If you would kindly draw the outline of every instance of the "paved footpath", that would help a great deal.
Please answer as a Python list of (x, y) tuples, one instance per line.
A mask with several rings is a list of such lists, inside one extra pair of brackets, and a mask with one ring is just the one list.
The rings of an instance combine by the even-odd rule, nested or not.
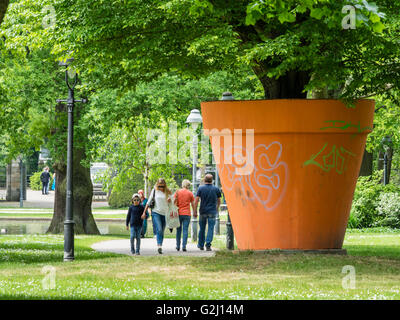
[[(188, 238), (187, 248), (187, 252), (179, 251), (176, 250), (176, 240), (172, 238), (165, 238), (163, 242), (163, 254), (159, 254), (157, 250), (156, 238), (142, 238), (141, 243), (140, 256), (187, 256), (206, 257), (210, 257), (214, 256), (217, 249), (213, 248), (213, 251), (202, 251), (197, 248), (197, 244), (192, 242)], [(96, 243), (90, 247), (95, 250), (101, 252), (109, 252), (113, 253), (130, 255), (130, 239), (125, 239), (123, 240), (111, 240)]]
[[(35, 208), (54, 209), (54, 199), (55, 191), (49, 191), (49, 195), (42, 195), (41, 191), (37, 191), (29, 189), (27, 189), (27, 200), (23, 200), (23, 206), (29, 208)], [(15, 202), (1, 201), (0, 203), (0, 207), (14, 207), (19, 208), (20, 204), (19, 201)], [(104, 207), (108, 207), (108, 202), (92, 201), (92, 208)]]

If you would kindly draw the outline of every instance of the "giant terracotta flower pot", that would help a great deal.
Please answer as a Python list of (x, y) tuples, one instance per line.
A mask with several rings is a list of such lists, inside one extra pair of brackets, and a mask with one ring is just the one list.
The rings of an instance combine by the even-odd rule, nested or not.
[[(367, 135), (372, 131), (374, 108), (374, 100), (359, 100), (354, 109), (337, 100), (284, 100), (226, 101), (205, 102), (201, 104), (205, 133), (210, 136), (212, 147), (239, 250), (292, 249), (312, 250), (319, 249), (338, 249), (342, 247), (354, 192), (362, 160)], [(225, 145), (223, 140), (235, 131), (241, 139), (232, 139), (232, 146)], [(246, 142), (246, 129), (254, 129), (254, 146), (249, 138)], [(225, 151), (231, 151), (233, 156), (230, 163), (230, 155)], [(251, 137), (250, 130), (247, 137)]]

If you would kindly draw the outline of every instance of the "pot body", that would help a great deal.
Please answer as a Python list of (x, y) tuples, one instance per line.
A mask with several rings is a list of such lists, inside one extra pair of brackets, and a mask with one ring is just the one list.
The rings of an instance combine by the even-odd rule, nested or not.
[(372, 130), (375, 101), (371, 100), (359, 100), (353, 109), (338, 100), (296, 100), (279, 100), (225, 101), (205, 102), (201, 104), (205, 133), (210, 136), (213, 151), (239, 250), (294, 249), (341, 249), (343, 242), (355, 188), (361, 164), (367, 136)]

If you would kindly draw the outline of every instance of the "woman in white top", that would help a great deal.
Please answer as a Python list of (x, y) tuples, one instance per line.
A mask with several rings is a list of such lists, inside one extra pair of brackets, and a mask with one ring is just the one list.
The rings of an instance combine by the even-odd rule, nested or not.
[[(166, 182), (163, 178), (159, 178), (155, 186), (150, 195), (144, 211), (145, 213), (152, 201), (154, 196), (155, 202), (154, 208), (151, 209), (151, 213), (152, 219), (154, 223), (155, 228), (152, 232), (156, 234), (157, 241), (158, 251), (162, 255), (162, 245), (164, 236), (164, 232), (166, 224), (165, 215), (169, 214), (169, 204), (171, 201), (171, 192), (168, 188)], [(143, 214), (142, 218), (145, 219), (145, 214)]]

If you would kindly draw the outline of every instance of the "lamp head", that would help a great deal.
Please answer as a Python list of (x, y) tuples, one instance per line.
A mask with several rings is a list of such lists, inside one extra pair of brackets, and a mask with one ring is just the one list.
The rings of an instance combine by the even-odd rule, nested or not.
[(385, 136), (382, 140), (381, 142), (385, 151), (387, 151), (392, 147), (392, 143), (393, 143), (391, 138), (389, 137), (391, 136)]
[(74, 60), (73, 56), (72, 58), (70, 58), (65, 61), (61, 61), (59, 62), (59, 66), (64, 66), (66, 67), (70, 65)]
[(198, 125), (202, 123), (202, 117), (199, 110), (197, 109), (193, 109), (187, 119), (186, 122), (187, 123), (197, 127)]
[(221, 100), (225, 101), (228, 100), (235, 100), (231, 92), (224, 92), (222, 95), (222, 96)]

